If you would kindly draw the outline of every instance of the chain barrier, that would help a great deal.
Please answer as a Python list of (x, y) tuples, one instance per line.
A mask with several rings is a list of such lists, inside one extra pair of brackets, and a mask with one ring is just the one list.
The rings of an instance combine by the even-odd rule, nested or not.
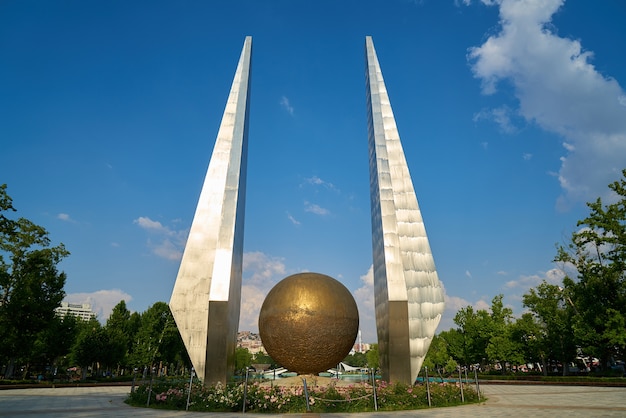
[(313, 399), (317, 401), (330, 402), (350, 402), (371, 397), (371, 395), (364, 395), (364, 396), (348, 399), (336, 399), (338, 400), (333, 399), (317, 398), (318, 397), (309, 396), (309, 399)]

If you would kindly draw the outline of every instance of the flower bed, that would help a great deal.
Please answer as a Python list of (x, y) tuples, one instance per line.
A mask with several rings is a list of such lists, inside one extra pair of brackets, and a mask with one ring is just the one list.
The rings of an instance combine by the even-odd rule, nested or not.
[[(258, 383), (248, 384), (246, 393), (244, 384), (220, 385), (206, 387), (197, 382), (193, 382), (188, 410), (210, 412), (239, 412), (243, 411), (244, 391), (246, 400), (246, 412), (269, 413), (302, 413), (307, 411), (306, 399), (303, 386), (263, 386)], [(361, 384), (342, 387), (332, 384), (323, 386), (308, 386), (310, 410), (318, 413), (341, 412), (366, 412), (375, 410), (372, 385)], [(146, 407), (150, 395), (149, 407), (184, 410), (187, 404), (189, 381), (158, 380), (153, 382), (151, 392), (149, 384), (139, 385), (126, 401), (129, 405)], [(427, 390), (425, 385), (412, 386), (396, 383), (377, 382), (376, 392), (378, 409), (389, 411), (428, 408)], [(472, 387), (463, 385), (464, 403), (461, 397), (461, 391), (458, 383), (430, 383), (431, 403), (432, 407), (449, 406), (478, 402), (478, 396)]]

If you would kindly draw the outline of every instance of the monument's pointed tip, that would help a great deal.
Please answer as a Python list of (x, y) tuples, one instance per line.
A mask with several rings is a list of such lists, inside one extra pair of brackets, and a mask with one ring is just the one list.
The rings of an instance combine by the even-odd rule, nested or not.
[(368, 63), (371, 58), (376, 66), (377, 64), (378, 66), (377, 61), (376, 52), (374, 47), (373, 40), (371, 36), (366, 36), (365, 48), (366, 54), (366, 61), (367, 59)]

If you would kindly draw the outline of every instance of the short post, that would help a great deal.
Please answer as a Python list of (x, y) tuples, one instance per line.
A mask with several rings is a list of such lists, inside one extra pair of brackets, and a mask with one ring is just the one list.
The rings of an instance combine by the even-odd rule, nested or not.
[(246, 409), (247, 396), (248, 382), (249, 373), (249, 369), (246, 365), (245, 381), (244, 386), (243, 405), (242, 413), (245, 413)]
[(373, 393), (374, 405), (375, 411), (378, 411), (377, 398), (376, 388), (375, 369), (373, 368), (371, 369), (372, 373), (372, 383)]
[(460, 385), (461, 399), (464, 404), (464, 394), (463, 390), (462, 373), (461, 367), (459, 364), (459, 379)]
[(192, 367), (191, 369), (188, 394), (186, 405), (186, 411), (188, 411), (188, 409), (190, 402), (190, 398), (192, 389), (192, 385), (194, 374), (194, 368)]
[(478, 368), (474, 367), (474, 374), (475, 380), (476, 390), (478, 397), (479, 402), (481, 398), (480, 392), (479, 383), (477, 375), (477, 369)]
[(308, 390), (307, 387), (306, 378), (302, 378), (306, 405), (306, 411), (309, 412), (311, 411), (309, 400)]
[(427, 394), (428, 404), (430, 408), (432, 406), (431, 401), (431, 395), (429, 385), (428, 367), (425, 367), (425, 378), (426, 382)]

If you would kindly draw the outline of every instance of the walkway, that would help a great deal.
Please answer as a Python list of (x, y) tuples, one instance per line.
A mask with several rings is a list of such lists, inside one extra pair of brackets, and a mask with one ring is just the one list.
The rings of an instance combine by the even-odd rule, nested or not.
[[(485, 385), (480, 388), (488, 400), (483, 404), (444, 408), (435, 408), (426, 410), (349, 414), (342, 413), (332, 414), (301, 414), (282, 415), (260, 414), (245, 414), (248, 416), (260, 418), (270, 417), (341, 418), (387, 418), (434, 417), (450, 418), (461, 417), (566, 417), (570, 418), (583, 417), (626, 417), (626, 388), (575, 386), (527, 385)], [(0, 391), (0, 417), (76, 418), (89, 417), (208, 417), (242, 417), (242, 413), (205, 413), (134, 408), (123, 403), (129, 390), (129, 387), (84, 387), (82, 388), (63, 388), (13, 389)]]

